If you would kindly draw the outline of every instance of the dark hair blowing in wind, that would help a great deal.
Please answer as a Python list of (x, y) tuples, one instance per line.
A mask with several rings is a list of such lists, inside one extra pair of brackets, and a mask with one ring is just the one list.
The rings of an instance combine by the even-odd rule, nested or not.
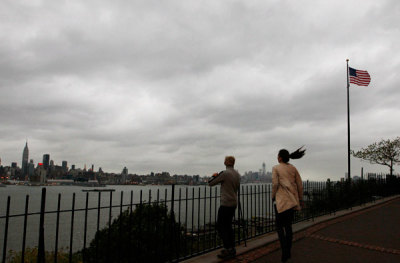
[(291, 153), (290, 153), (285, 149), (281, 149), (278, 154), (278, 156), (282, 158), (282, 160), (284, 163), (288, 163), (290, 159), (298, 159), (302, 158), (305, 154), (306, 149), (301, 149), (305, 146), (303, 146), (301, 147), (295, 151)]

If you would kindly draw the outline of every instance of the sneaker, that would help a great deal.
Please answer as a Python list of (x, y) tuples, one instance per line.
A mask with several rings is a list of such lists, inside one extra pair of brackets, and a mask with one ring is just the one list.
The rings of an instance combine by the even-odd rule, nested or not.
[(218, 258), (223, 259), (227, 259), (232, 258), (236, 256), (236, 250), (235, 248), (231, 248), (229, 249), (223, 249), (219, 255), (218, 253)]
[(219, 259), (220, 258), (224, 258), (229, 254), (227, 249), (223, 248), (225, 249), (222, 249), (220, 253), (217, 255)]

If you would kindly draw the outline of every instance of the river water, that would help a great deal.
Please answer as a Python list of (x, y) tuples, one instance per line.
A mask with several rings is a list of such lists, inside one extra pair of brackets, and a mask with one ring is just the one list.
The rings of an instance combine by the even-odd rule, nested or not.
[[(110, 201), (114, 207), (111, 210), (111, 221), (119, 215), (121, 202), (124, 210), (128, 209), (133, 203), (133, 210), (136, 203), (159, 200), (161, 203), (168, 199), (167, 206), (171, 209), (172, 186), (152, 186), (112, 185), (96, 189), (107, 190), (115, 190), (111, 192), (102, 192), (99, 199), (99, 192), (85, 192), (81, 190), (94, 190), (92, 188), (77, 186), (46, 186), (45, 246), (46, 250), (53, 250), (55, 245), (58, 199), (60, 194), (60, 210), (59, 225), (59, 247), (67, 251), (70, 245), (71, 235), (73, 196), (75, 195), (74, 209), (79, 211), (75, 211), (73, 218), (73, 251), (82, 250), (84, 243), (84, 234), (86, 197), (88, 202), (87, 223), (87, 236), (86, 247), (91, 242), (97, 229), (98, 220), (100, 230), (108, 224), (110, 216)], [(217, 209), (219, 205), (220, 186), (211, 188), (207, 186), (175, 186), (174, 197), (174, 211), (177, 219), (188, 229), (194, 229), (205, 224), (215, 222)], [(9, 218), (7, 249), (20, 251), (22, 247), (25, 208), (27, 195), (29, 196), (28, 213), (36, 213), (40, 211), (42, 187), (38, 186), (23, 186), (9, 185), (5, 187), (0, 187), (0, 217), (4, 217), (6, 213), (7, 199), (10, 195), (10, 215), (22, 215)], [(243, 214), (245, 218), (263, 215), (268, 215), (271, 205), (269, 201), (270, 185), (246, 185), (241, 187), (242, 195), (241, 199)], [(29, 215), (27, 220), (26, 247), (34, 247), (38, 245), (39, 215)], [(6, 218), (0, 218), (0, 255), (3, 251)], [(99, 200), (101, 208), (99, 218), (97, 209)]]

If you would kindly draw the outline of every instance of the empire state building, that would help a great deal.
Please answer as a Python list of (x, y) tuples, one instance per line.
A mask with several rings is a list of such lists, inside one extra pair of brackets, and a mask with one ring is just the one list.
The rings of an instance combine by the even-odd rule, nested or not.
[(27, 143), (27, 141), (23, 151), (22, 162), (22, 173), (23, 175), (27, 175), (28, 173), (28, 165), (29, 151)]

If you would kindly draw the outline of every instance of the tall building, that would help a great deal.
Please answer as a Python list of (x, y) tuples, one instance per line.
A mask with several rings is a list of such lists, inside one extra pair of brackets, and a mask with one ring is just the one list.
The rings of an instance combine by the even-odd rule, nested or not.
[(128, 173), (128, 169), (125, 167), (124, 167), (122, 172), (121, 175), (121, 180), (120, 182), (121, 184), (125, 184), (127, 179)]
[(22, 175), (24, 175), (24, 176), (28, 174), (28, 165), (29, 151), (27, 143), (27, 141), (23, 151), (22, 161), (22, 165), (21, 169), (22, 171)]
[(38, 170), (38, 174), (40, 179), (40, 183), (42, 184), (46, 183), (47, 179), (46, 174), (47, 176), (47, 171), (44, 167), (44, 165), (39, 165)]
[(68, 171), (67, 161), (62, 161), (62, 169), (64, 173), (67, 173)]
[(266, 174), (266, 166), (265, 162), (263, 162), (262, 167), (262, 175), (265, 176)]
[(11, 172), (10, 170), (11, 174), (12, 177), (16, 175), (15, 174), (17, 169), (17, 163), (16, 162), (12, 162), (11, 165)]
[(28, 165), (28, 178), (32, 177), (34, 174), (34, 163), (33, 159), (31, 159), (29, 164)]
[(43, 157), (43, 166), (46, 171), (49, 167), (50, 163), (50, 155), (48, 154), (44, 154)]

